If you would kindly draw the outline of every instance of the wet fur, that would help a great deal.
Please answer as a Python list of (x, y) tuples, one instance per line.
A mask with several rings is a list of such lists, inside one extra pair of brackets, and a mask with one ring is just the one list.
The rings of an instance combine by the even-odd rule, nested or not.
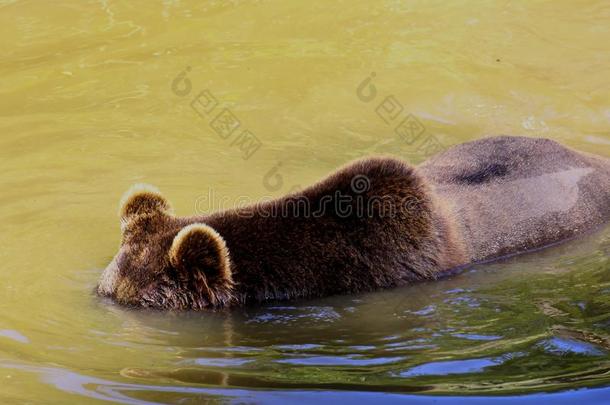
[(438, 198), (451, 203), (451, 213), (466, 244), (471, 262), (485, 261), (506, 255), (522, 252), (542, 247), (571, 238), (606, 223), (610, 218), (610, 160), (569, 149), (552, 140), (519, 137), (501, 136), (474, 141), (456, 146), (430, 159), (418, 167), (421, 174), (433, 185)]
[[(205, 216), (178, 218), (173, 216), (168, 203), (153, 189), (139, 188), (127, 195), (121, 209), (124, 232), (121, 249), (102, 277), (98, 291), (128, 305), (168, 309), (211, 309), (264, 301), (323, 296), (388, 288), (436, 277), (444, 271), (465, 264), (528, 250), (571, 237), (606, 221), (610, 216), (610, 163), (605, 159), (573, 151), (552, 141), (513, 137), (495, 137), (456, 146), (415, 168), (395, 158), (369, 158), (349, 164), (322, 181), (302, 191), (273, 201)], [(564, 212), (546, 211), (528, 199), (528, 193), (542, 187), (536, 180), (558, 185), (542, 203), (553, 209), (553, 198), (559, 199), (567, 189), (575, 199), (574, 206)], [(378, 207), (362, 215), (355, 202), (365, 207), (377, 196), (399, 208), (390, 217)], [(183, 228), (201, 223), (200, 240), (177, 237)], [(352, 198), (352, 213), (338, 212), (338, 192)], [(219, 258), (227, 254), (226, 268), (212, 268), (219, 260), (208, 260), (210, 255)], [(366, 179), (368, 186), (365, 190), (354, 187), (354, 179)], [(171, 252), (192, 252), (180, 261)], [(200, 248), (179, 249), (181, 242)], [(297, 202), (302, 200), (309, 201), (309, 211)], [(197, 249), (212, 252), (198, 258)], [(311, 215), (324, 206), (324, 215)]]

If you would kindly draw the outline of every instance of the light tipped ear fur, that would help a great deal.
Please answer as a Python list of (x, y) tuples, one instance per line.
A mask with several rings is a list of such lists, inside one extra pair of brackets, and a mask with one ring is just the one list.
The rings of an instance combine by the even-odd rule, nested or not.
[(196, 286), (203, 289), (221, 286), (229, 288), (233, 285), (230, 260), (228, 249), (224, 240), (213, 228), (205, 224), (195, 223), (185, 227), (175, 236), (169, 252), (170, 263), (176, 268), (183, 279), (189, 279), (200, 285)]
[(119, 216), (123, 226), (131, 219), (137, 216), (144, 215), (149, 215), (157, 213), (163, 213), (171, 215), (173, 211), (168, 201), (164, 198), (156, 187), (146, 184), (139, 183), (133, 185), (123, 196), (120, 203), (119, 212)]

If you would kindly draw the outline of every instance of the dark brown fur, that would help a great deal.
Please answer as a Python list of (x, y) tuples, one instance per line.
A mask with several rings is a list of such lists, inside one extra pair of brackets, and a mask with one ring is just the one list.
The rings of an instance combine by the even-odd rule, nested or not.
[[(168, 203), (155, 191), (141, 190), (128, 195), (121, 209), (124, 233), (120, 251), (103, 275), (98, 291), (128, 305), (168, 309), (199, 309), (224, 307), (256, 302), (366, 291), (397, 286), (435, 277), (443, 271), (472, 262), (525, 251), (573, 236), (607, 220), (610, 216), (610, 162), (567, 149), (552, 141), (510, 137), (497, 137), (457, 146), (416, 168), (394, 158), (371, 158), (349, 164), (321, 182), (302, 191), (273, 201), (205, 216), (179, 218), (172, 216)], [(566, 191), (574, 201), (573, 206), (553, 203)], [(536, 194), (541, 182), (554, 183), (545, 195)], [(528, 200), (532, 193), (545, 201)], [(189, 232), (178, 233), (190, 224)]]

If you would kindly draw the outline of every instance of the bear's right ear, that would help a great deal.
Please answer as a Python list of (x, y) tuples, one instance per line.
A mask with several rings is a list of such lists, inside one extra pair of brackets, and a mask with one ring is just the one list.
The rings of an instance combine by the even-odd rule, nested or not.
[(177, 271), (179, 278), (190, 285), (214, 305), (226, 300), (230, 297), (233, 284), (231, 266), (228, 249), (224, 240), (212, 227), (202, 223), (195, 223), (182, 228), (174, 238), (169, 253), (170, 262)]
[(132, 186), (123, 196), (120, 203), (119, 216), (123, 227), (133, 218), (143, 215), (165, 214), (172, 215), (172, 209), (168, 201), (164, 198), (156, 187), (150, 185), (138, 183)]

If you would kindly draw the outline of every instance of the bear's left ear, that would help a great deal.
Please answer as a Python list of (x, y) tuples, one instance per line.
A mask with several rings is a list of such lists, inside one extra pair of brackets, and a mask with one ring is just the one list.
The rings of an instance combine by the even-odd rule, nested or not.
[(208, 298), (213, 298), (219, 290), (230, 290), (233, 284), (229, 254), (225, 241), (213, 228), (205, 224), (195, 223), (185, 227), (175, 236), (169, 252), (170, 263), (178, 272), (180, 278), (191, 283), (201, 292), (208, 292)]
[(138, 216), (144, 215), (165, 214), (171, 215), (173, 211), (168, 201), (164, 198), (156, 187), (146, 184), (139, 183), (132, 186), (122, 197), (119, 210), (119, 216), (123, 227), (132, 219)]

